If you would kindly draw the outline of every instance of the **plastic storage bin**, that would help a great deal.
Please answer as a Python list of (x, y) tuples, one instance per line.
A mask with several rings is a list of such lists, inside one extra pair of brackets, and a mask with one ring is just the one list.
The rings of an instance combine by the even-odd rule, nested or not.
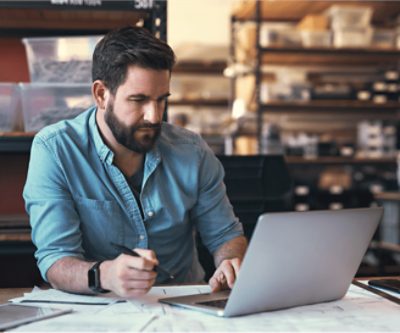
[(260, 30), (260, 44), (262, 47), (277, 46), (301, 46), (301, 38), (300, 31), (295, 29), (295, 25), (290, 23), (277, 22), (275, 23), (262, 23)]
[(333, 5), (325, 12), (331, 21), (331, 27), (335, 30), (339, 28), (352, 27), (364, 28), (369, 27), (373, 11), (370, 7), (358, 6)]
[(61, 120), (73, 118), (90, 107), (93, 103), (90, 85), (84, 84), (25, 84), (21, 83), (20, 86), (25, 129), (27, 131), (37, 131), (46, 126), (57, 122)]
[(31, 82), (49, 83), (50, 82), (77, 83), (87, 83), (91, 82), (91, 68), (92, 56), (95, 46), (102, 36), (90, 36), (86, 37), (65, 37), (27, 38), (23, 39), (26, 50), (28, 61)]
[(369, 47), (371, 44), (372, 35), (373, 31), (372, 28), (350, 28), (343, 28), (334, 30), (333, 43), (334, 47), (341, 48), (360, 48)]
[(330, 31), (301, 31), (301, 34), (303, 47), (329, 47), (331, 46), (331, 42), (332, 34)]
[(19, 115), (18, 104), (19, 96), (18, 89), (18, 85), (14, 83), (0, 83), (0, 132), (6, 132), (13, 131), (16, 127)]

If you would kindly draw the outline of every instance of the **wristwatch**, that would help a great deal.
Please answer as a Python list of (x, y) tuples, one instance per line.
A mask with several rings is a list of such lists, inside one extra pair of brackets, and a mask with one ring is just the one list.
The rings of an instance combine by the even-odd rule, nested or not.
[(106, 293), (110, 291), (105, 289), (104, 290), (101, 286), (100, 279), (100, 264), (104, 261), (100, 261), (98, 262), (97, 262), (89, 269), (88, 274), (88, 285), (90, 289), (96, 293)]

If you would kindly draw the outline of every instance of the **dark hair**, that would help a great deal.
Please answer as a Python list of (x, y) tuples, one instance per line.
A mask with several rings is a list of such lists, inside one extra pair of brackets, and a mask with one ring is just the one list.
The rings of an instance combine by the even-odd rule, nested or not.
[(149, 31), (144, 28), (128, 26), (109, 32), (100, 40), (96, 46), (93, 54), (92, 73), (92, 81), (101, 80), (113, 95), (119, 86), (125, 81), (127, 69), (128, 65), (136, 65), (143, 68), (158, 70), (167, 70), (171, 71), (175, 63), (175, 54), (169, 45), (152, 35)]

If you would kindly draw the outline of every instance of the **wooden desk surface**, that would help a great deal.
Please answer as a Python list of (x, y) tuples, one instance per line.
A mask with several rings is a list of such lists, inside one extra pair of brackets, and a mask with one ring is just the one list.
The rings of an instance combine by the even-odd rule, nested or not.
[(24, 296), (22, 295), (26, 292), (30, 292), (33, 288), (6, 288), (4, 289), (0, 289), (0, 304), (6, 303), (8, 300), (14, 298)]

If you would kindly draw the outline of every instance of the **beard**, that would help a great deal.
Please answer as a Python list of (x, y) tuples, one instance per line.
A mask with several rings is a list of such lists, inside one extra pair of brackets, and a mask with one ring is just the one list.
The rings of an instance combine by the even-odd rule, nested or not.
[(105, 121), (111, 131), (117, 142), (128, 149), (137, 153), (147, 153), (153, 148), (161, 132), (161, 123), (157, 123), (155, 124), (147, 122), (137, 125), (128, 127), (119, 121), (114, 112), (114, 105), (112, 101), (106, 106)]

